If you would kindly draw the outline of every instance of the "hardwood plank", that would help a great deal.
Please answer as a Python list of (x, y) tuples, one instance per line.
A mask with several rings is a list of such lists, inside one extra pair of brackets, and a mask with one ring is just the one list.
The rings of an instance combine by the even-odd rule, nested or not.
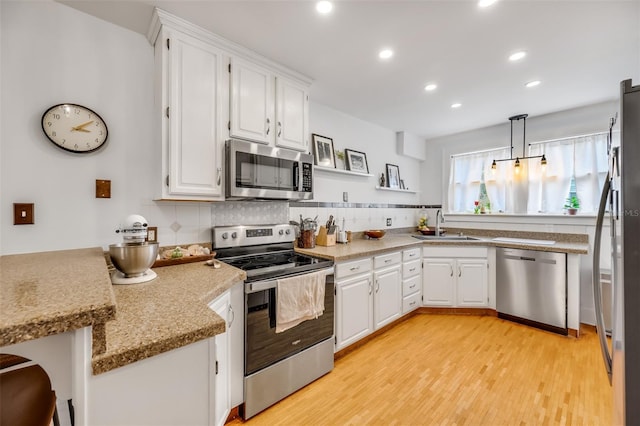
[(489, 316), (470, 316), (418, 314), (396, 325), (369, 342), (337, 359), (333, 371), (246, 422), (236, 418), (229, 424), (274, 425), (415, 424), (444, 425), (610, 425), (612, 421), (612, 392), (602, 362), (596, 334), (591, 328), (582, 329), (579, 339), (562, 336)]

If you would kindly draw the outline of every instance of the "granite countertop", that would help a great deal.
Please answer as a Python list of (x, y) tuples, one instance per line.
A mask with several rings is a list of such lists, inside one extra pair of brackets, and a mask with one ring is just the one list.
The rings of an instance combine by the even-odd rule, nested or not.
[(92, 360), (93, 374), (98, 374), (177, 348), (214, 336), (225, 331), (225, 321), (208, 307), (208, 303), (226, 291), (233, 285), (244, 280), (246, 276), (245, 272), (220, 262), (221, 267), (217, 269), (200, 262), (155, 268), (158, 277), (151, 282), (129, 285), (113, 285), (117, 308), (116, 320), (106, 323), (105, 332), (107, 345), (104, 353), (94, 354)]
[[(448, 228), (448, 235), (456, 235), (461, 232), (466, 236), (477, 238), (473, 240), (448, 240), (444, 239), (428, 240), (422, 240), (415, 238), (411, 235), (421, 235), (415, 232), (390, 232), (380, 239), (366, 239), (362, 233), (356, 233), (350, 243), (326, 247), (317, 245), (312, 249), (295, 248), (297, 252), (337, 261), (341, 261), (419, 246), (490, 246), (521, 249), (545, 251), (575, 254), (589, 254), (588, 235), (580, 234), (564, 234), (552, 233), (462, 229)], [(552, 245), (515, 242), (493, 241), (497, 237), (516, 238), (526, 240), (539, 240), (556, 241)]]
[(0, 256), (0, 347), (90, 326), (98, 326), (115, 318), (116, 304), (102, 249), (98, 248), (81, 249)]
[(222, 263), (218, 270), (201, 262), (155, 268), (158, 277), (151, 282), (128, 285), (112, 285), (104, 252), (101, 248), (92, 248), (0, 256), (0, 347), (90, 326), (92, 327), (92, 368), (95, 375), (225, 332), (225, 321), (208, 308), (208, 303), (237, 283), (247, 278), (245, 272)]

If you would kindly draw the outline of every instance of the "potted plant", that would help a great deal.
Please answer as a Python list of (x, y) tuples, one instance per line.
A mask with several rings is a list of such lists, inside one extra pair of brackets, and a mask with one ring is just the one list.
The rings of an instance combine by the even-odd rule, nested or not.
[(578, 198), (575, 196), (567, 197), (564, 207), (569, 215), (576, 215), (577, 212), (580, 206), (580, 202)]

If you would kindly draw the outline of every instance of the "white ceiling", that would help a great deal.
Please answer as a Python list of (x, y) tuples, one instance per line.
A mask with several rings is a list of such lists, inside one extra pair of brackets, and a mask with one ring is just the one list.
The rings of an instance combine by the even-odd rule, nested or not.
[[(323, 17), (316, 13), (314, 0), (262, 1), (57, 0), (62, 3), (146, 35), (154, 5), (251, 49), (273, 60), (311, 77), (314, 81), (311, 91), (313, 100), (351, 115), (396, 131), (406, 131), (427, 138), (508, 122), (508, 116), (524, 113), (534, 116), (617, 98), (620, 80), (640, 77), (640, 1), (503, 0), (483, 10), (470, 0), (414, 1), (335, 1), (332, 13)], [(378, 60), (377, 53), (382, 47), (391, 47), (395, 53), (391, 61)], [(508, 54), (520, 49), (529, 53), (522, 62), (509, 63)], [(537, 88), (527, 89), (523, 84), (536, 79), (543, 81)], [(437, 82), (437, 91), (425, 92), (423, 88), (429, 82)], [(455, 101), (463, 104), (455, 111), (449, 107)]]

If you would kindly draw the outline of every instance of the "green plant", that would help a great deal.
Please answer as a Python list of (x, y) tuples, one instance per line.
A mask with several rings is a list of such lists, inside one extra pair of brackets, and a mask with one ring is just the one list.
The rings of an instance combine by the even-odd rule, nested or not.
[(565, 209), (579, 209), (580, 207), (580, 203), (579, 199), (575, 196), (572, 196), (567, 198), (564, 206)]
[(345, 155), (344, 151), (335, 150), (335, 156), (339, 159), (343, 161), (345, 160)]

